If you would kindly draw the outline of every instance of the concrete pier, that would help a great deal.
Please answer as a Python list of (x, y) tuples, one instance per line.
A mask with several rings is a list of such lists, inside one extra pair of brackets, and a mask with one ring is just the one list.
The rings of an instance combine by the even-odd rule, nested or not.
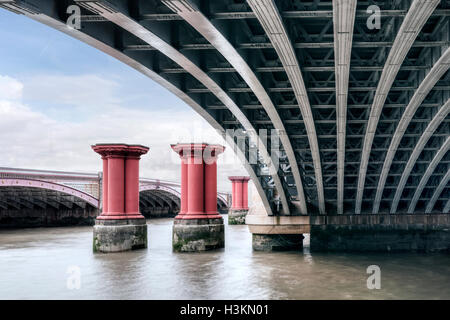
[(93, 248), (94, 252), (117, 252), (143, 248), (147, 248), (147, 228), (145, 218), (139, 211), (139, 164), (140, 156), (147, 153), (149, 148), (144, 146), (121, 144), (97, 144), (91, 148), (102, 156), (103, 164), (103, 207), (102, 214), (98, 216), (94, 227), (93, 242)]
[(222, 146), (216, 145), (210, 145), (203, 143), (173, 144), (172, 149), (179, 154), (182, 162), (181, 167), (181, 206), (180, 213), (174, 218), (173, 233), (173, 250), (177, 252), (195, 252), (223, 248), (225, 243), (223, 219), (217, 211), (217, 157), (226, 149)]

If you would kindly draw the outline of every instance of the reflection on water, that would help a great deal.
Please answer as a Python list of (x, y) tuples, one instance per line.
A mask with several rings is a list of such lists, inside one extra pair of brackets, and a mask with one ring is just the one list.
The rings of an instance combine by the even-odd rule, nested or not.
[[(246, 226), (226, 226), (226, 248), (218, 251), (194, 254), (172, 253), (171, 246), (172, 219), (148, 220), (149, 249), (111, 254), (92, 254), (92, 227), (83, 227), (0, 230), (0, 299), (251, 299), (450, 299), (450, 254), (310, 254), (306, 247), (303, 252), (275, 253), (252, 252), (251, 237)], [(369, 265), (378, 265), (381, 269), (381, 290), (368, 290), (366, 284), (367, 277), (366, 270)], [(67, 288), (68, 270), (72, 265), (81, 269), (81, 286), (79, 290)]]

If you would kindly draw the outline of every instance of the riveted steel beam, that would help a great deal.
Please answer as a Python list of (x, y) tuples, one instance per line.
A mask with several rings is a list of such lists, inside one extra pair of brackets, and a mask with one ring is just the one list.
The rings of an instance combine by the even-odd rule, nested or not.
[(447, 185), (450, 180), (450, 170), (448, 170), (446, 174), (441, 180), (438, 186), (435, 190), (425, 209), (425, 213), (431, 213), (433, 209), (436, 202), (444, 189)]
[(345, 147), (347, 108), (350, 64), (354, 22), (356, 9), (356, 0), (337, 0), (333, 2), (334, 43), (336, 91), (336, 107), (337, 113), (336, 117), (337, 127), (337, 214), (343, 214), (344, 186)]

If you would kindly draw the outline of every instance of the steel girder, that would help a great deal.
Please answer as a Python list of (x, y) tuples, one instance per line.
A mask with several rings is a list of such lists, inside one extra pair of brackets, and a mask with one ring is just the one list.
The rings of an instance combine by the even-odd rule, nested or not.
[[(409, 176), (398, 201), (400, 211), (406, 211), (405, 202), (413, 200), (413, 194), (443, 141), (450, 134), (449, 117), (442, 109), (450, 97), (450, 80), (445, 51), (450, 45), (450, 1), (405, 0), (390, 2), (358, 1), (355, 8), (342, 6), (353, 1), (220, 0), (212, 1), (107, 0), (96, 2), (116, 11), (127, 20), (113, 21), (100, 12), (82, 10), (82, 29), (78, 31), (64, 28), (65, 8), (75, 1), (27, 0), (28, 16), (57, 28), (100, 49), (137, 69), (178, 95), (223, 134), (229, 128), (254, 130), (280, 128), (286, 131), (281, 150), (281, 168), (269, 178), (261, 174), (267, 170), (262, 156), (257, 165), (246, 165), (268, 212), (278, 214), (297, 213), (288, 203), (300, 200), (302, 213), (317, 214), (386, 212), (390, 209), (403, 174)], [(447, 206), (448, 188), (444, 180), (450, 161), (444, 154), (419, 195), (418, 207), (421, 211), (429, 205), (444, 211)], [(371, 31), (366, 28), (367, 7), (373, 3), (381, 7), (381, 29)], [(159, 53), (165, 49), (127, 31), (134, 27), (153, 34), (174, 51)], [(276, 210), (277, 197), (281, 200), (282, 210)], [(303, 80), (304, 91), (297, 79)], [(315, 151), (314, 137), (319, 147)], [(23, 0), (14, 2), (23, 6)], [(242, 157), (249, 160), (246, 152)]]
[[(394, 158), (396, 151), (409, 124), (423, 101), (438, 81), (450, 67), (450, 46), (438, 61), (434, 65), (433, 67), (421, 83), (405, 110), (396, 129), (387, 153), (379, 181), (379, 186), (374, 202), (373, 213), (378, 213), (380, 203), (386, 180), (390, 170), (391, 164)], [(450, 99), (445, 104), (435, 116), (428, 126), (416, 147), (417, 148), (411, 157), (415, 157), (416, 160), (426, 143), (440, 124), (446, 117), (450, 109)], [(411, 170), (414, 165), (415, 159), (412, 164), (408, 163), (407, 167)]]
[[(325, 202), (323, 188), (323, 182), (318, 140), (313, 117), (307, 92), (295, 52), (288, 35), (279, 12), (273, 0), (249, 0), (248, 3), (252, 9), (265, 31), (277, 53), (290, 82), (306, 128), (310, 148), (314, 165), (315, 177), (317, 188), (317, 195), (320, 214), (325, 214)], [(299, 173), (295, 173), (295, 177), (299, 176), (295, 183), (301, 184), (301, 179)]]
[[(235, 69), (245, 82), (264, 108), (274, 128), (279, 132), (279, 136), (285, 152), (287, 156), (289, 166), (294, 179), (300, 206), (300, 214), (307, 214), (306, 203), (300, 174), (290, 140), (287, 134), (283, 123), (272, 101), (265, 88), (245, 59), (239, 53), (218, 27), (211, 22), (200, 10), (194, 3), (188, 0), (162, 0), (164, 4), (180, 16), (214, 46)], [(276, 181), (280, 179), (274, 175), (275, 181), (280, 186), (277, 190), (281, 191), (280, 195), (284, 213), (289, 214), (289, 207), (285, 193), (281, 186), (281, 182)]]
[(396, 36), (393, 46), (390, 51), (380, 78), (378, 82), (377, 90), (374, 97), (364, 140), (364, 146), (361, 155), (361, 161), (358, 182), (358, 188), (356, 197), (355, 212), (357, 214), (361, 213), (362, 200), (367, 169), (373, 141), (383, 106), (402, 63), (415, 40), (425, 23), (439, 3), (439, 0), (428, 1), (424, 0), (414, 0)]

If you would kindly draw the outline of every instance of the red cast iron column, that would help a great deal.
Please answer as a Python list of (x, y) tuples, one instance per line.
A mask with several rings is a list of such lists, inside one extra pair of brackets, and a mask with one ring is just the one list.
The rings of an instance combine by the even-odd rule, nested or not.
[(103, 172), (102, 177), (103, 175), (102, 190), (102, 213), (104, 213), (108, 212), (108, 164), (108, 160), (106, 156), (102, 156), (103, 168)]
[(205, 186), (205, 210), (208, 218), (221, 218), (217, 210), (217, 158), (219, 154), (223, 153), (225, 147), (217, 145), (209, 145), (204, 149), (205, 172), (205, 176), (204, 180)]
[(230, 176), (229, 179), (232, 183), (232, 210), (248, 210), (248, 182), (250, 178), (245, 176)]
[(144, 148), (140, 146), (129, 146), (126, 156), (125, 163), (125, 213), (129, 219), (143, 218), (139, 210), (139, 166), (140, 156), (148, 152), (148, 148)]

